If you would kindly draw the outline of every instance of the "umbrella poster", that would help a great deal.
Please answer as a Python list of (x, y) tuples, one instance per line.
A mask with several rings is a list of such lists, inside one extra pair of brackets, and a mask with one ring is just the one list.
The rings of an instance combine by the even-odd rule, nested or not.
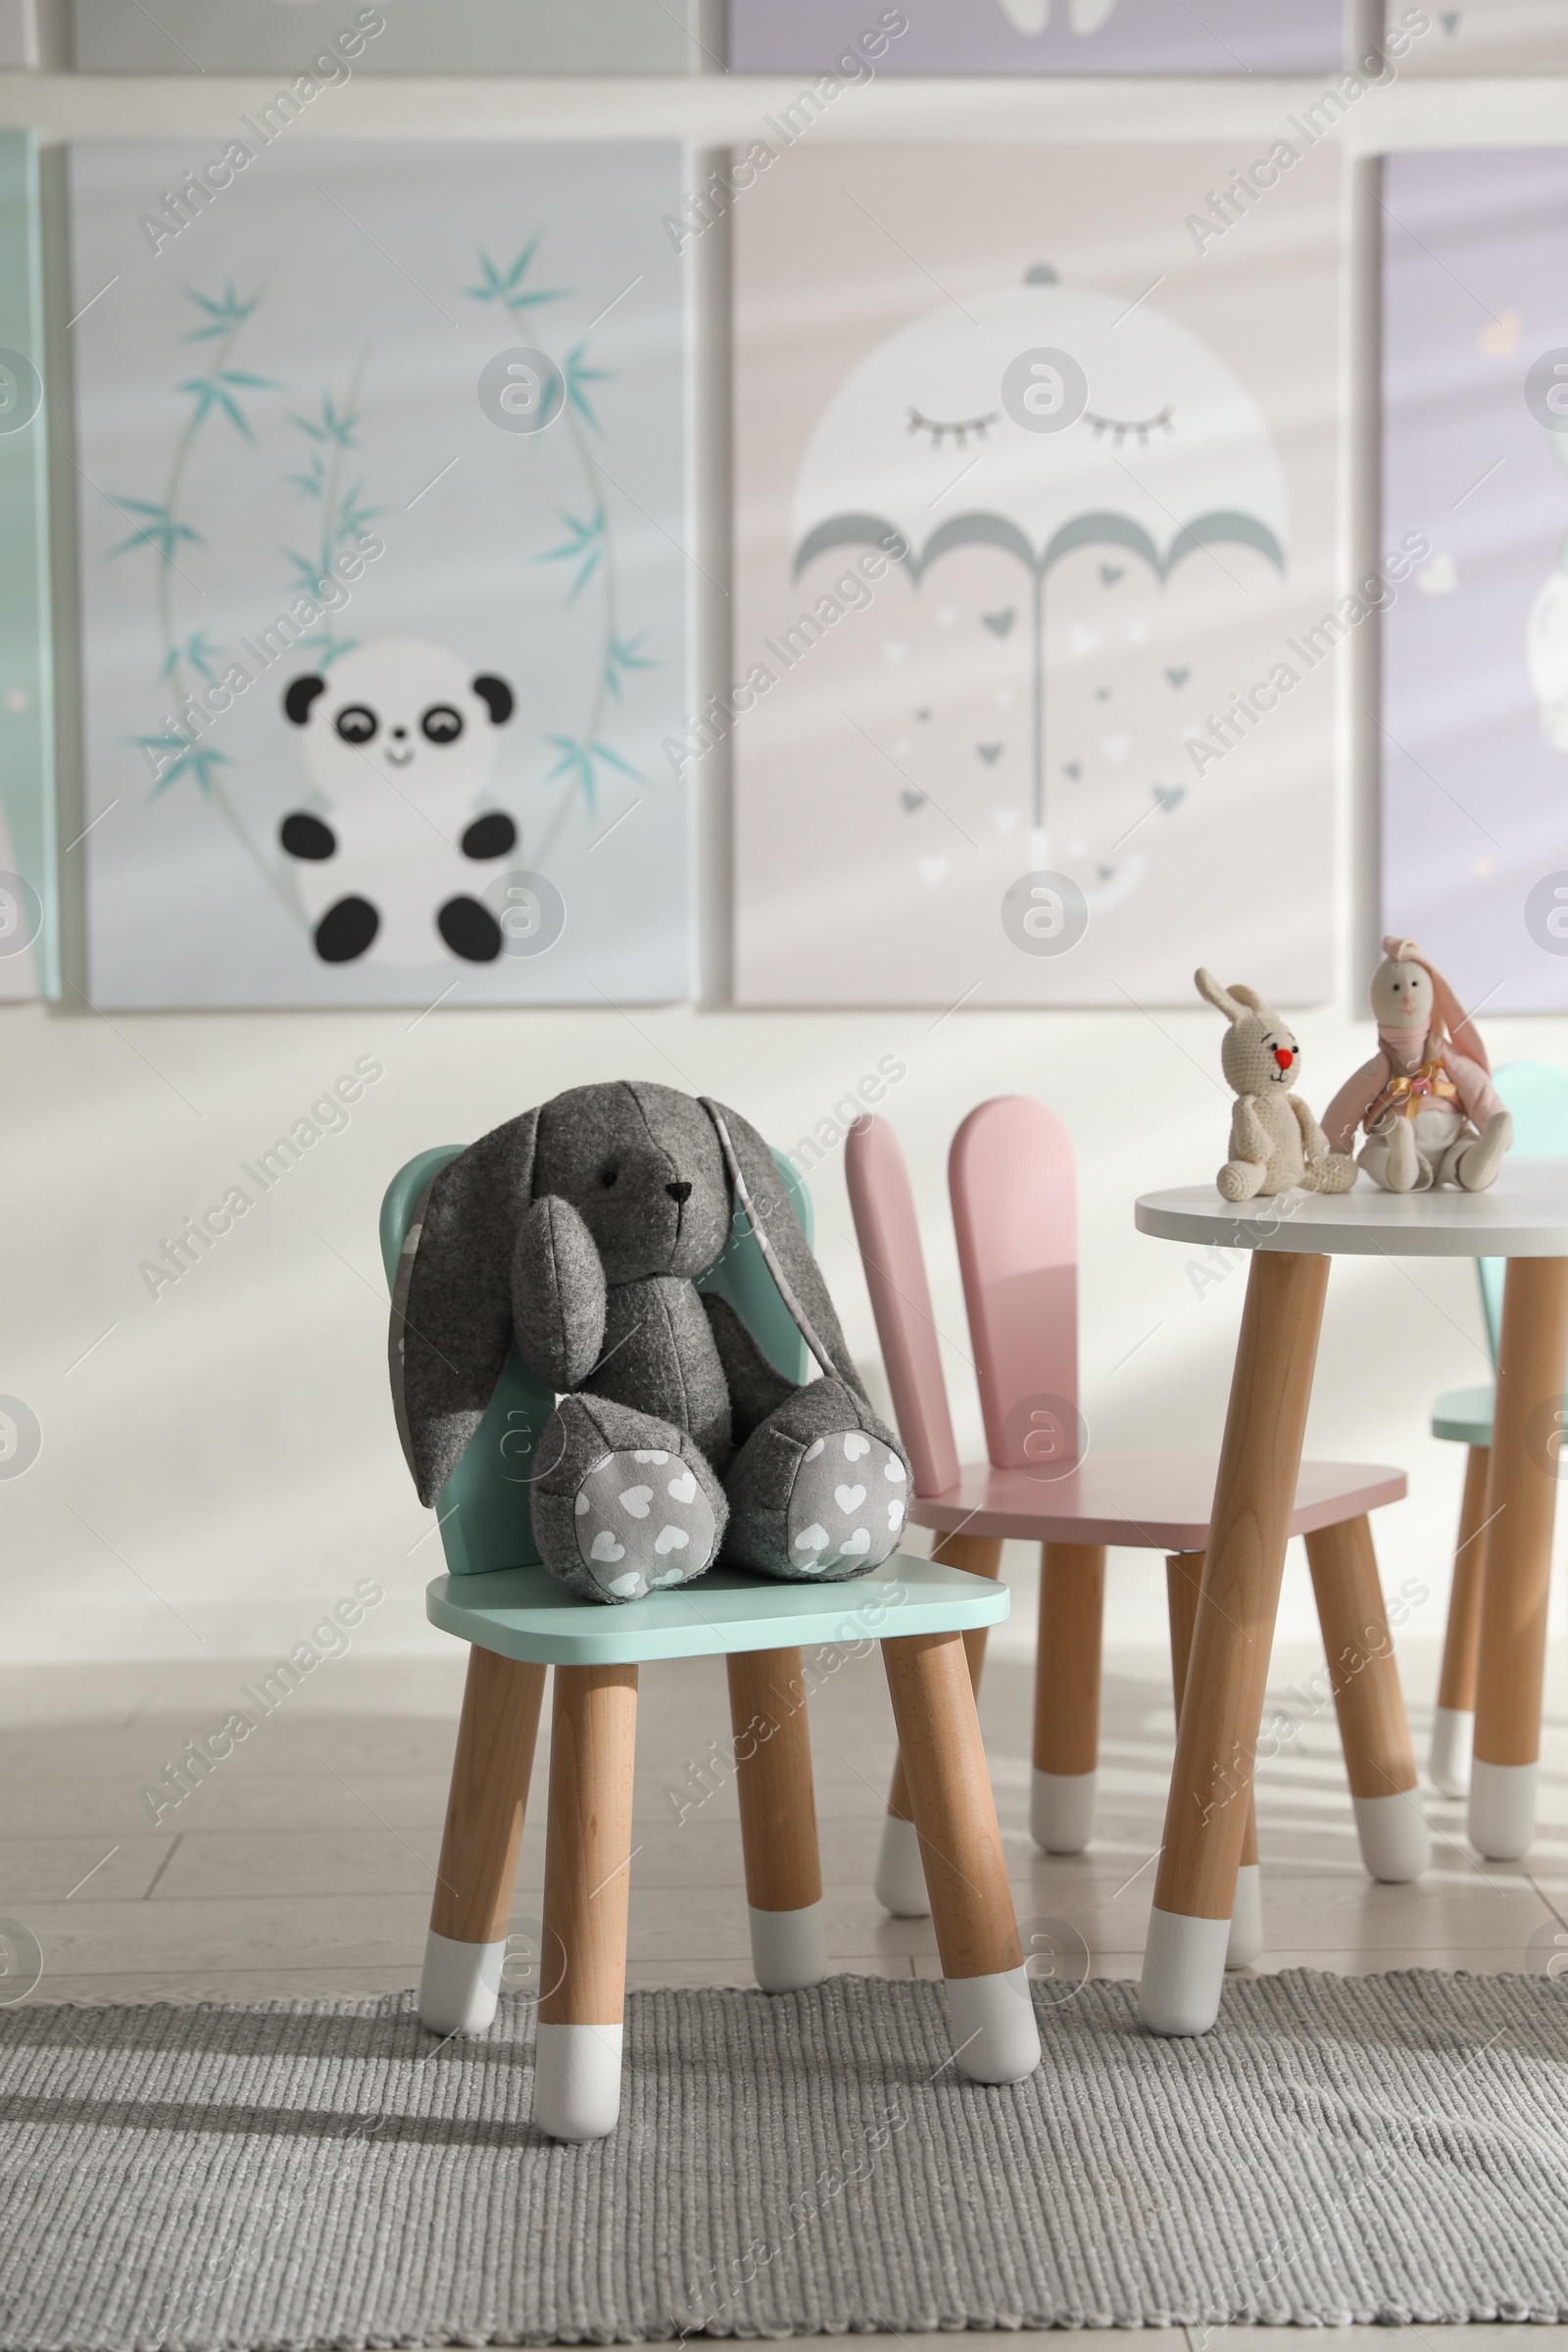
[(1304, 151), (1221, 233), (1203, 209), (1236, 162), (1205, 149), (875, 149), (788, 155), (736, 197), (736, 577), (731, 694), (724, 711), (735, 774), (737, 992), (746, 1003), (1186, 1004), (1195, 961), (1217, 959), (1281, 1002), (1312, 1002), (1331, 987), (1335, 708), (1346, 662), (1310, 634), (1336, 605), (1338, 171), (1329, 150)]
[[(1568, 71), (1568, 14), (1560, 0), (1468, 0), (1465, 6), (1433, 8), (1431, 37), (1419, 40), (1411, 49), (1407, 70), (1418, 74), (1452, 74), (1528, 75)], [(1404, 0), (1390, 0), (1387, 13), (1389, 25), (1405, 13)]]
[(59, 994), (55, 876), (54, 747), (49, 641), (45, 425), (36, 149), (29, 133), (0, 131), (0, 546), (6, 554), (0, 568), (0, 1002)]
[(152, 11), (125, 0), (73, 0), (74, 63), (80, 72), (142, 72), (171, 74), (216, 72), (301, 74), (315, 67), (334, 85), (354, 73), (681, 73), (700, 70), (695, 19), (699, 0), (443, 0), (439, 7), (398, 0), (368, 8), (353, 0), (161, 0)]
[(1568, 216), (1568, 149), (1418, 153), (1390, 158), (1384, 168), (1384, 529), (1428, 535), (1432, 556), (1383, 621), (1382, 928), (1417, 937), (1470, 1002), (1518, 1012), (1568, 1009), (1568, 286), (1562, 268), (1562, 223)]
[(866, 33), (892, 32), (887, 48), (877, 50), (877, 70), (896, 73), (1277, 74), (1331, 72), (1342, 63), (1346, 42), (1347, 0), (1206, 0), (1200, 12), (1181, 0), (906, 0), (897, 9), (880, 10), (856, 0), (730, 0), (730, 62), (733, 70), (758, 73), (832, 71), (843, 53), (866, 49)]
[(85, 677), (89, 962), (95, 1000), (108, 1005), (589, 1003), (680, 998), (688, 987), (686, 791), (659, 748), (685, 706), (682, 263), (660, 223), (680, 193), (674, 145), (257, 144), (241, 119), (249, 162), (212, 170), (198, 206), (186, 149), (89, 143), (73, 151), (74, 353)]

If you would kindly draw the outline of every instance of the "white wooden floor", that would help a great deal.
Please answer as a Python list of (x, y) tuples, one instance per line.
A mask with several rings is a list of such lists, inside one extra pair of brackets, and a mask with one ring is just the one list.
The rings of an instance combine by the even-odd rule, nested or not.
[[(219, 1726), (258, 1671), (247, 1662), (0, 1669), (0, 1919), (26, 1930), (44, 1955), (34, 2000), (253, 1998), (399, 1988), (416, 1981), (465, 1664), (456, 1644), (448, 1657), (388, 1661), (350, 1656), (326, 1661), (156, 1827), (141, 1793), (189, 1741)], [(1360, 1871), (1331, 1709), (1313, 1718), (1258, 1777), (1268, 1969), (1299, 1964), (1354, 1972), (1413, 1966), (1503, 1971), (1539, 1967), (1568, 1909), (1568, 1660), (1552, 1660), (1541, 1835), (1526, 1866), (1482, 1866), (1466, 1844), (1460, 1805), (1426, 1796), (1437, 1839), (1435, 1869), (1417, 1888), (1376, 1887)], [(1061, 1924), (1058, 1947), (1104, 1975), (1136, 1974), (1145, 1936), (1173, 1734), (1168, 1688), (1156, 1657), (1109, 1673), (1104, 1693), (1101, 1822), (1092, 1852), (1073, 1861), (1041, 1858), (1026, 1834), (1031, 1670), (1015, 1646), (988, 1667), (981, 1711), (1020, 1918)], [(631, 1985), (749, 1982), (746, 1917), (734, 1793), (725, 1782), (704, 1802), (693, 1771), (729, 1731), (722, 1664), (705, 1661), (643, 1671), (628, 1964)], [(893, 1975), (941, 1973), (929, 1923), (888, 1921), (869, 1889), (892, 1749), (891, 1719), (878, 1658), (847, 1662), (812, 1702), (811, 1721), (832, 1956), (836, 1968)], [(514, 1921), (537, 1917), (542, 1874), (543, 1739)], [(1429, 1661), (1405, 1666), (1418, 1750), (1424, 1756)], [(1316, 1661), (1285, 1659), (1275, 1677), (1282, 1692)], [(1514, 2329), (1445, 2331), (1484, 2334), (1491, 2352)], [(1530, 2329), (1535, 2352), (1553, 2331)]]

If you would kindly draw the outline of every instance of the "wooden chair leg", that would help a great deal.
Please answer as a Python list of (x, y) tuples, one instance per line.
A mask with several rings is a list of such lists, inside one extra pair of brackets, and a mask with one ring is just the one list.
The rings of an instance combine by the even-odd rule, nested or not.
[[(1263, 1948), (1260, 1877), (1253, 1789), (1248, 1788), (1246, 1822), (1226, 1956), (1226, 1970), (1239, 1969), (1255, 1963)], [(1203, 1553), (1194, 1552), (1167, 1557), (1167, 1588), (1175, 1713), (1179, 1724), (1187, 1669), (1200, 1599)]]
[(1446, 1634), (1428, 1770), (1434, 1786), (1445, 1794), (1460, 1798), (1468, 1792), (1473, 1735), (1486, 1512), (1491, 1447), (1470, 1446), (1467, 1457)]
[(442, 2034), (482, 2033), (494, 2019), (506, 1951), (507, 1931), (547, 1670), (474, 1645), (470, 1652), (419, 1996), (419, 2017), (427, 2030)]
[(808, 1721), (800, 1648), (731, 1653), (726, 1659), (754, 1968), (759, 1984), (766, 1993), (801, 1989), (820, 1983), (828, 1971)]
[(1217, 2017), (1250, 1785), (1330, 1262), (1323, 1255), (1257, 1250), (1252, 1256), (1222, 1445), (1200, 1609), (1195, 1625), (1140, 1996), (1140, 2016), (1149, 2029), (1169, 2034), (1206, 2032)]
[(962, 1638), (953, 1633), (883, 1641), (883, 1654), (947, 1986), (957, 2069), (971, 2080), (994, 2082), (1021, 2081), (1039, 2063), (1040, 2045)]
[(556, 2139), (586, 2140), (611, 2132), (618, 2117), (637, 1690), (636, 1666), (556, 1667), (544, 1906), (546, 1949), (564, 1954), (560, 1982), (540, 2002), (533, 2117), (538, 2129)]
[(1082, 1852), (1092, 1834), (1097, 1782), (1105, 1546), (1049, 1543), (1042, 1544), (1031, 1788), (1031, 1831), (1036, 1843), (1047, 1853), (1061, 1855)]
[(1420, 1876), (1430, 1863), (1430, 1836), (1416, 1796), (1417, 1774), (1392, 1635), (1388, 1626), (1369, 1520), (1364, 1515), (1308, 1535), (1305, 1540), (1363, 1860), (1370, 1876), (1385, 1883), (1405, 1884)]
[(1568, 1258), (1511, 1258), (1506, 1263), (1487, 1507), (1474, 1747), (1468, 1813), (1469, 1838), (1488, 1859), (1517, 1859), (1527, 1851), (1534, 1836), (1552, 1536), (1564, 1421), (1565, 1359), (1568, 1355)]
[[(930, 1909), (902, 1753), (896, 1757), (874, 1884), (877, 1900), (895, 1917), (925, 1917)], [(957, 1535), (943, 1535), (933, 1546), (932, 1558), (966, 1572), (995, 1580), (1000, 1574), (1003, 1539)], [(984, 1664), (988, 1629), (979, 1628), (962, 1635), (973, 1688), (978, 1694)]]

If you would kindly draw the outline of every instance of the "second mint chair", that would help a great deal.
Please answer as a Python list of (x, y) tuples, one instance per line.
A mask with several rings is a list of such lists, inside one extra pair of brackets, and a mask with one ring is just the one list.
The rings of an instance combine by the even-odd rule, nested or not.
[[(1461, 1797), (1469, 1792), (1486, 1528), (1492, 1516), (1487, 1494), (1492, 1445), (1494, 1382), (1442, 1394), (1432, 1407), (1432, 1436), (1468, 1446), (1446, 1638), (1428, 1770), (1434, 1786), (1448, 1796)], [(1568, 1156), (1568, 1071), (1547, 1062), (1523, 1062), (1497, 1070), (1494, 1085), (1514, 1121), (1513, 1156)], [(1495, 1366), (1506, 1260), (1482, 1258), (1477, 1261), (1488, 1348)]]
[[(1115, 1544), (1165, 1552), (1178, 1709), (1213, 1499), (1216, 1458), (1166, 1454), (1109, 1455), (1083, 1448), (1079, 1416), (1076, 1193), (1072, 1149), (1062, 1124), (1038, 1101), (1013, 1095), (982, 1102), (959, 1126), (949, 1156), (950, 1191), (989, 1459), (959, 1466), (909, 1179), (894, 1129), (869, 1114), (851, 1128), (846, 1152), (849, 1194), (898, 1424), (914, 1471), (910, 1520), (939, 1532), (936, 1556), (980, 1574), (997, 1575), (1004, 1537), (1042, 1544), (1031, 1810), (1032, 1836), (1047, 1853), (1073, 1854), (1088, 1845), (1095, 1816), (1105, 1546)], [(1407, 1882), (1429, 1861), (1428, 1829), (1412, 1796), (1418, 1780), (1366, 1514), (1406, 1494), (1403, 1472), (1374, 1465), (1303, 1462), (1290, 1531), (1305, 1538), (1364, 1865), (1375, 1880)], [(905, 1786), (895, 1775), (876, 1891), (895, 1913), (924, 1910)], [(1262, 1948), (1256, 1838), (1250, 1824), (1232, 1926), (1230, 1966), (1244, 1965)], [(985, 1635), (967, 1638), (977, 1680)]]

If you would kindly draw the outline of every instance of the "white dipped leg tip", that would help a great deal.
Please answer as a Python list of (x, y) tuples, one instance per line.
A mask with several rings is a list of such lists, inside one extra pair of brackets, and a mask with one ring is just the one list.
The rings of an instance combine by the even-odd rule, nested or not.
[(890, 1813), (884, 1817), (881, 1845), (874, 1883), (875, 1898), (893, 1917), (917, 1918), (929, 1916), (929, 1902), (918, 1837), (913, 1824)]
[(1081, 1853), (1088, 1844), (1093, 1831), (1098, 1774), (1092, 1772), (1081, 1775), (1051, 1774), (1035, 1768), (1031, 1777), (1031, 1835), (1041, 1850), (1050, 1854), (1066, 1855)]
[(548, 2025), (540, 2022), (537, 2033), (533, 2121), (537, 2129), (556, 2140), (584, 2141), (608, 2136), (618, 2120), (623, 2028), (619, 2025)]
[(1165, 2035), (1199, 2034), (1209, 2031), (1217, 2018), (1231, 1932), (1231, 1921), (1178, 1915), (1154, 1908), (1152, 1912), (1141, 1982), (1139, 2007), (1140, 2020), (1147, 2030)]
[(824, 1981), (828, 1971), (824, 1909), (820, 1900), (810, 1905), (789, 1911), (769, 1911), (748, 1906), (754, 1971), (760, 1989), (771, 1994), (809, 1988)]
[(1419, 1878), (1431, 1862), (1430, 1833), (1414, 1790), (1369, 1797), (1351, 1798), (1364, 1867), (1374, 1880), (1388, 1884), (1408, 1884)]
[(1440, 1706), (1435, 1710), (1429, 1760), (1429, 1778), (1439, 1792), (1451, 1797), (1465, 1797), (1469, 1791), (1474, 1722), (1473, 1713)]
[(1487, 1763), (1478, 1758), (1472, 1760), (1468, 1809), (1468, 1832), (1471, 1841), (1486, 1859), (1512, 1860), (1524, 1856), (1533, 1841), (1535, 1830), (1538, 1766), (1534, 1764), (1515, 1766)]
[(448, 1938), (430, 1930), (419, 1986), (418, 2013), (425, 2030), (441, 2035), (481, 2034), (494, 2022), (507, 1942), (471, 1943)]
[(955, 2048), (955, 2070), (972, 2082), (1004, 2085), (1024, 2080), (1040, 2063), (1041, 2048), (1029, 1982), (1024, 1967), (1009, 1971), (963, 1979), (948, 1979), (946, 1984)]
[(1260, 1865), (1240, 1866), (1228, 1936), (1225, 1965), (1229, 1971), (1249, 1966), (1258, 1958), (1263, 1948), (1261, 1879)]

